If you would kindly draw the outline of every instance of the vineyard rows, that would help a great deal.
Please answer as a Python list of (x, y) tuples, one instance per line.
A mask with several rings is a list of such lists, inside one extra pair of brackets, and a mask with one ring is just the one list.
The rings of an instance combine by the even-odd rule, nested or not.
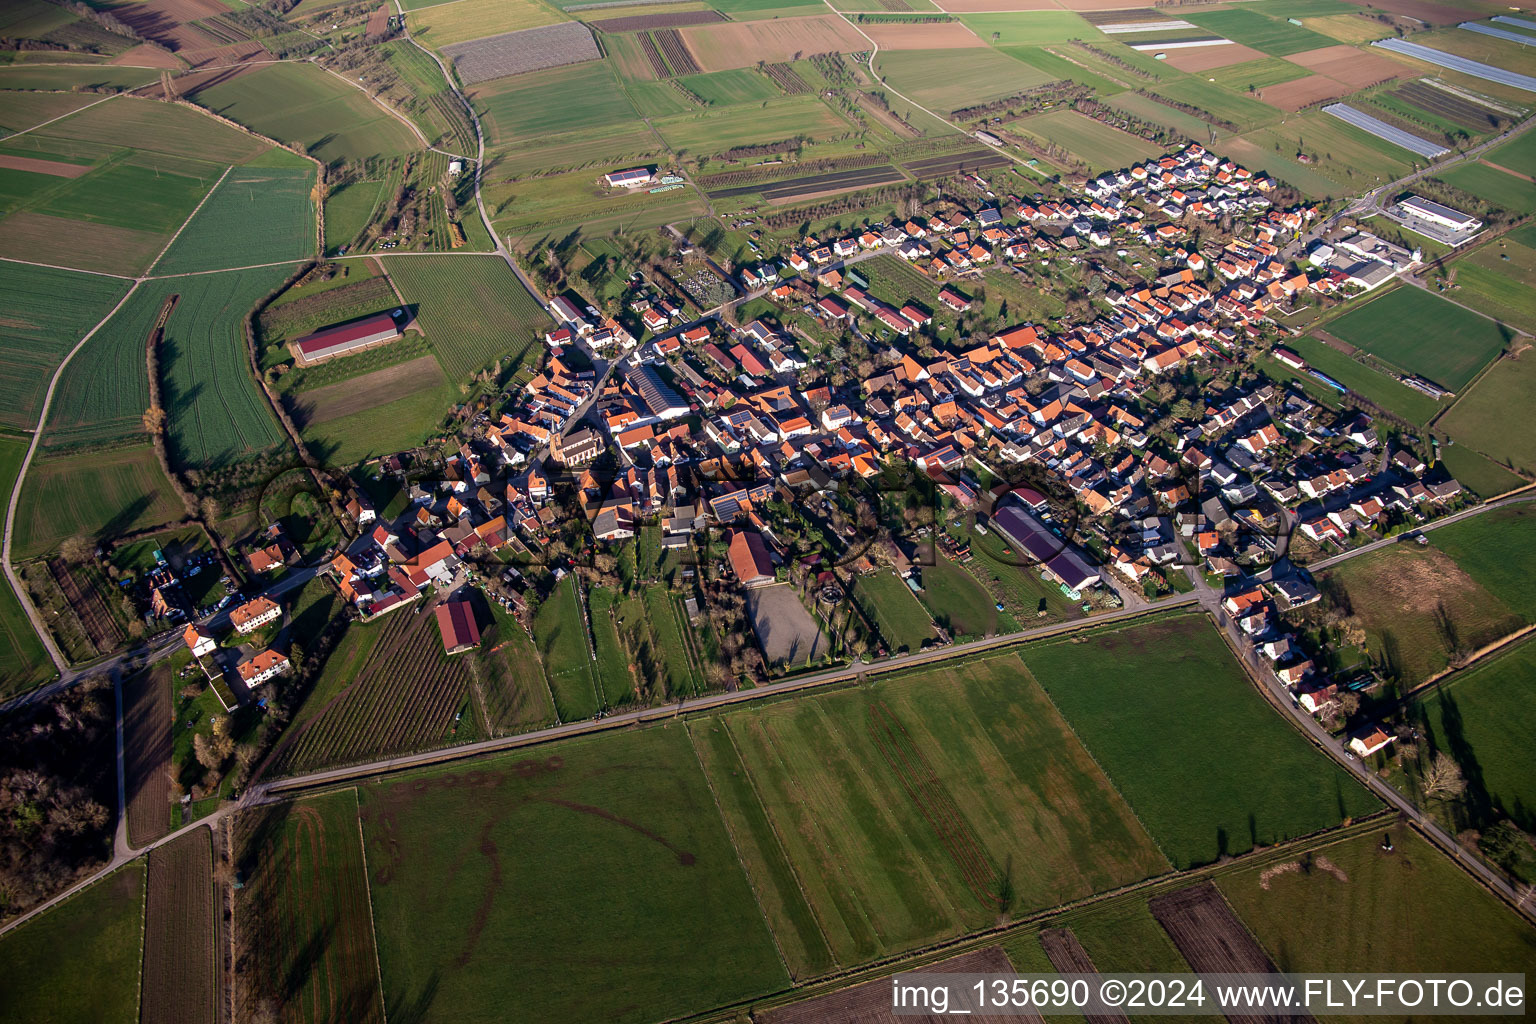
[(653, 33), (667, 63), (675, 73), (681, 75), (701, 73), (702, 70), (689, 51), (680, 34), (676, 29), (662, 29)]

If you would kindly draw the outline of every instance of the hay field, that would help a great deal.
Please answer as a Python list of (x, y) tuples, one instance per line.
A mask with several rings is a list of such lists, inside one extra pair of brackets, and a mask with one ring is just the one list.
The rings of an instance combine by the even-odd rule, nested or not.
[(846, 53), (870, 49), (868, 41), (843, 19), (834, 15), (827, 15), (693, 26), (678, 30), (688, 49), (704, 72), (753, 66), (760, 61), (774, 63), (794, 60), (806, 55), (836, 51)]

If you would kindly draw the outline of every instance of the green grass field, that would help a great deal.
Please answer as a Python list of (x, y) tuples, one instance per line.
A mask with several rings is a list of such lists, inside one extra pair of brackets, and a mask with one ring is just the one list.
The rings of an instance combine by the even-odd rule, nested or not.
[(300, 62), (273, 65), (251, 71), (194, 93), (189, 98), (203, 106), (282, 143), (299, 146), (324, 163), (406, 154), (420, 146), (413, 134), (395, 118), (369, 100), (362, 91), (313, 64)]
[(1536, 176), (1536, 138), (1529, 133), (1525, 133), (1485, 154), (1481, 157), (1494, 164), (1530, 176)]
[(281, 150), (274, 150), (293, 160), (297, 166), (245, 166), (232, 169), (152, 269), (159, 275), (222, 269), (304, 259), (315, 254), (315, 210), (312, 195), (316, 175), (314, 166)]
[(1531, 926), (1410, 829), (1396, 825), (1392, 830), (1393, 852), (1380, 850), (1381, 834), (1376, 832), (1319, 850), (1348, 880), (1319, 869), (1289, 872), (1263, 880), (1259, 868), (1218, 877), (1219, 888), (1283, 971), (1323, 971), (1347, 962), (1353, 970), (1399, 972), (1501, 970), (1529, 972), (1536, 963), (1536, 943)]
[(1353, 391), (1416, 424), (1425, 424), (1446, 405), (1446, 401), (1436, 400), (1399, 382), (1370, 366), (1345, 354), (1314, 337), (1295, 338), (1290, 344), (1311, 366), (1327, 374)]
[(1458, 442), (1528, 473), (1536, 474), (1536, 440), (1526, 431), (1508, 429), (1511, 410), (1530, 408), (1536, 401), (1536, 360), (1527, 355), (1519, 360), (1501, 359), (1461, 398), (1438, 424)]
[(5, 296), (6, 315), (0, 322), (0, 351), (5, 357), (5, 369), (0, 371), (0, 423), (23, 428), (35, 427), (48, 380), (65, 354), (111, 310), (128, 291), (128, 281), (14, 263), (0, 263), (0, 290)]
[(539, 608), (533, 625), (536, 643), (561, 721), (567, 722), (591, 718), (600, 708), (595, 676), (574, 578), (561, 582)]
[(1057, 110), (1016, 121), (1013, 127), (1046, 143), (1054, 143), (1064, 147), (1079, 158), (1094, 173), (1122, 168), (1162, 154), (1161, 148), (1147, 141), (1070, 110)]
[(456, 43), (555, 23), (570, 19), (558, 13), (550, 6), (537, 0), (462, 0), (453, 4), (438, 3), (420, 6), (411, 15), (411, 35), (424, 45), (435, 48)]
[(533, 643), (519, 623), (496, 606), (491, 606), (493, 626), (483, 631), (481, 649), (475, 654), (474, 676), (484, 696), (489, 728), (495, 735), (555, 724), (557, 720), (552, 697)]
[[(1089, 87), (1102, 99), (1126, 91), (1126, 86), (1111, 78), (1094, 72), (1043, 47), (1014, 45), (1016, 46), (998, 46), (999, 51), (1025, 63), (1055, 79), (1070, 80)], [(1073, 52), (1074, 60), (1087, 51)]]
[(488, 146), (502, 145), (542, 136), (580, 130), (588, 132), (634, 121), (635, 112), (606, 60), (541, 70), (484, 83), (470, 88), (471, 99), (486, 131)]
[(1309, 74), (1307, 70), (1295, 64), (1277, 57), (1267, 57), (1201, 73), (1224, 88), (1245, 92), (1250, 88), (1261, 89), (1293, 80)]
[(724, 106), (751, 103), (758, 103), (781, 96), (782, 92), (771, 79), (753, 69), (737, 69), (685, 76), (678, 79), (680, 84), (712, 106)]
[(337, 1017), (358, 1021), (380, 1019), (380, 983), (369, 901), (367, 870), (357, 818), (359, 801), (352, 790), (343, 791), (242, 814), (236, 821), (236, 856), (246, 884), (235, 893), (239, 927), (249, 936), (254, 955), (251, 967), (259, 990), (273, 995), (283, 1020), (320, 1020)]
[(1463, 161), (1437, 177), (1496, 206), (1517, 214), (1528, 214), (1536, 211), (1536, 190), (1530, 182), (1478, 161)]
[(954, 640), (961, 637), (976, 638), (998, 632), (1000, 624), (994, 600), (966, 569), (940, 555), (933, 565), (923, 565), (917, 568), (923, 589), (918, 597), (936, 623), (945, 628)]
[(341, 246), (351, 244), (370, 222), (383, 197), (384, 181), (375, 179), (351, 182), (327, 194), (325, 201), (325, 246), (328, 253), (334, 252)]
[[(439, 431), (447, 411), (460, 397), (438, 371), (414, 381), (401, 397), (381, 402), (361, 411), (320, 422), (306, 422), (301, 426), (302, 437), (327, 461), (336, 465), (347, 465), (410, 448), (421, 443)], [(343, 391), (353, 386), (351, 381), (333, 385)], [(366, 378), (352, 378), (360, 385)]]
[(1284, 121), (1248, 134), (1246, 138), (1281, 158), (1290, 158), (1299, 153), (1305, 153), (1312, 162), (1306, 165), (1351, 192), (1358, 193), (1407, 173), (1418, 159), (1409, 152), (1318, 110), (1287, 116)]
[(1522, 486), (1529, 481), (1464, 444), (1448, 444), (1441, 447), (1441, 459), (1448, 472), (1466, 488), (1479, 497), (1486, 499), (1492, 498)]
[(1020, 914), (1167, 869), (1149, 838), (1013, 654), (892, 677), (875, 685), (728, 713), (694, 724), (690, 730), (750, 874), (768, 909), (770, 923), (796, 976), (855, 963), (992, 923), (1000, 914)]
[(892, 572), (882, 571), (876, 574), (859, 577), (853, 589), (853, 595), (865, 613), (875, 620), (882, 635), (894, 651), (919, 649), (924, 641), (933, 638), (935, 634), (928, 614), (904, 582)]
[(153, 450), (147, 446), (106, 452), (38, 458), (30, 467), (17, 511), (15, 545), (17, 555), (24, 558), (53, 552), (63, 540), (76, 535), (102, 539), (156, 526), (181, 518), (186, 512), (163, 474)]
[(1069, 11), (1040, 10), (996, 13), (962, 14), (959, 19), (985, 42), (1001, 45), (1063, 43), (1071, 39), (1100, 41), (1105, 37), (1085, 19)]
[(848, 123), (815, 97), (803, 94), (765, 101), (762, 105), (715, 108), (656, 121), (655, 128), (672, 148), (700, 154), (719, 153), (736, 146), (777, 142), (803, 135), (814, 140), (823, 140), (848, 131)]
[(1317, 751), (1256, 694), (1215, 629), (1202, 616), (1182, 615), (1093, 634), (1084, 644), (1058, 640), (1025, 649), (1024, 661), (1176, 867), (1205, 863), (1289, 836), (1308, 833), (1376, 808), (1376, 800)]
[[(1400, 287), (1328, 323), (1329, 332), (1353, 346), (1361, 348), (1409, 372), (1418, 373), (1452, 390), (1461, 390), (1508, 342), (1505, 332), (1492, 321), (1417, 287)], [(1403, 323), (1416, 325), (1410, 332), (1402, 329)]]
[(1480, 248), (1454, 263), (1455, 299), (1528, 332), (1536, 332), (1536, 248), (1513, 241), (1506, 237)]
[(1418, 698), (1429, 742), (1434, 749), (1446, 751), (1456, 758), (1468, 783), (1467, 799), (1476, 808), (1495, 808), (1526, 829), (1536, 824), (1536, 766), (1528, 755), (1524, 741), (1536, 727), (1536, 705), (1528, 699), (1530, 679), (1536, 678), (1536, 647), (1527, 641), (1479, 664)]
[(42, 139), (94, 143), (176, 158), (226, 166), (250, 160), (270, 148), (270, 144), (189, 108), (136, 97), (118, 97), (107, 103), (96, 105), (38, 130), (33, 134)]
[(368, 785), (360, 791), (379, 952), (390, 1019), (409, 1017), (410, 1007), (430, 1003), (433, 1019), (551, 1022), (638, 1022), (677, 1017), (780, 988), (788, 980), (684, 729), (674, 726), (563, 743), (537, 752), (476, 763), (471, 772), (430, 771)]
[[(6, 580), (0, 587), (0, 693), (0, 699), (25, 691), (45, 681), (53, 675), (54, 669), (16, 594)], [(8, 500), (27, 448), (28, 440), (9, 434), (0, 434), (0, 495)]]
[[(281, 442), (282, 434), (249, 371), (243, 322), (258, 301), (277, 289), (295, 267), (279, 266), (255, 270), (235, 271), (156, 282), (161, 294), (174, 293), (181, 297), (167, 324), (161, 347), (162, 400), (168, 415), (169, 446), (174, 464), (186, 466), (217, 466)], [(132, 342), (142, 346), (142, 335)]]
[(147, 84), (156, 79), (158, 73), (154, 69), (119, 66), (92, 66), (72, 67), (54, 65), (33, 67), (12, 66), (0, 68), (0, 89), (11, 90), (67, 91), (85, 86), (133, 88)]
[(510, 372), (508, 363), (527, 358), (549, 319), (535, 298), (524, 288), (502, 258), (488, 254), (484, 257), (448, 256), (384, 257), (386, 268), (407, 303), (417, 304), (420, 324), (434, 344), (435, 352), (451, 382), (459, 381), (501, 358), (504, 372)]
[(1490, 512), (1429, 533), (1430, 546), (1398, 545), (1350, 560), (1328, 571), (1328, 576), (1343, 585), (1354, 614), (1362, 619), (1371, 653), (1397, 667), (1404, 684), (1418, 683), (1448, 666), (1452, 649), (1472, 650), (1507, 634), (1536, 617), (1536, 600), (1520, 582), (1536, 568), (1536, 515), (1522, 505)]
[[(1016, 94), (1052, 80), (1055, 76), (998, 51), (973, 49), (881, 51), (876, 59), (878, 73), (904, 94), (942, 115), (950, 111)], [(900, 109), (899, 97), (890, 96), (893, 109)]]
[[(0, 1020), (46, 1024), (98, 1024), (103, 1020), (133, 1021), (138, 1019), (144, 904), (145, 862), (136, 860), (0, 939)], [(92, 978), (88, 986), (71, 979), (79, 957), (89, 957)]]
[(80, 177), (70, 180), (61, 190), (51, 191), (46, 199), (29, 205), (36, 212), (61, 218), (167, 235), (167, 239), (183, 222), (211, 188), (221, 171), (213, 165), (193, 163), (188, 165), (159, 156), (141, 156), (111, 161)]
[(1281, 117), (1280, 111), (1254, 98), (1221, 88), (1200, 78), (1191, 76), (1158, 83), (1153, 92), (1204, 111), (1237, 125), (1240, 130), (1246, 130)]
[(1219, 35), (1273, 56), (1283, 56), (1334, 45), (1333, 39), (1292, 24), (1281, 18), (1274, 18), (1243, 8), (1196, 12), (1181, 17)]

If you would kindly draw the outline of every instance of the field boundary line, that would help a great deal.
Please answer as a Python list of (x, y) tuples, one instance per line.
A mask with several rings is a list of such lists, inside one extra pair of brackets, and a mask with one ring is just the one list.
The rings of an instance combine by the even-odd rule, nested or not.
[(4, 535), (0, 550), (0, 564), (10, 585), (15, 592), (39, 637), (61, 675), (69, 670), (69, 664), (25, 590), (12, 564), (12, 547), (15, 517), (26, 476), (44, 434), (47, 418), (62, 374), (75, 356), (118, 312), (136, 292), (140, 282), (136, 279), (120, 301), (61, 359), (50, 380), (34, 432), (9, 496), (4, 523)]
[(212, 270), (191, 271), (178, 273), (159, 275), (147, 275), (140, 280), (151, 281), (162, 281), (201, 276), (241, 272), (283, 266), (297, 266), (301, 264), (316, 262), (314, 258), (306, 256), (260, 264)]
[[(94, 101), (67, 113), (50, 119), (41, 123), (3, 137), (6, 142), (73, 116), (124, 94), (125, 93), (116, 93)], [(74, 65), (64, 64), (55, 66), (72, 67), (78, 67), (83, 65)]]
[(59, 265), (19, 259), (11, 257), (0, 256), (0, 262), (39, 267), (75, 273), (79, 273), (112, 278), (122, 280), (135, 281), (139, 279), (132, 276), (100, 271), (86, 270)]
[(148, 885), (150, 868), (149, 857), (146, 853), (144, 875), (141, 890), (141, 926), (139, 936), (139, 970), (137, 974), (137, 1002), (140, 1018), (143, 1013), (144, 983), (144, 972), (146, 964), (147, 934), (149, 919), (149, 890)]
[(774, 944), (778, 956), (787, 976), (793, 978), (794, 974), (789, 965), (777, 933), (773, 927), (756, 883), (743, 855), (735, 833), (725, 813), (712, 779), (702, 760), (689, 723), (683, 722), (683, 729), (711, 796), (744, 876), (752, 893), (760, 914)]
[(161, 260), (192, 221), (233, 170), (235, 165), (227, 165), (225, 170), (214, 183), (166, 244), (159, 252), (140, 278), (148, 277)]
[(355, 807), (353, 817), (357, 826), (365, 887), (370, 914), (370, 926), (380, 1002), (381, 1021), (387, 1024), (387, 1008), (382, 982), (382, 969), (378, 952), (378, 940), (375, 911), (371, 893), (371, 883), (366, 851), (366, 839), (361, 820), (361, 808), (357, 789), (354, 785), (351, 789)]

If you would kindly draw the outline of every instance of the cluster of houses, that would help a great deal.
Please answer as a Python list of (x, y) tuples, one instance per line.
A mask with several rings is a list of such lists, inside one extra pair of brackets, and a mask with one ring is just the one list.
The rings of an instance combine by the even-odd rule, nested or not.
[[(183, 630), (183, 640), (196, 661), (210, 681), (227, 710), (233, 711), (238, 698), (222, 680), (223, 673), (229, 672), (240, 681), (245, 691), (253, 692), (261, 685), (291, 672), (292, 664), (287, 654), (270, 646), (253, 647), (250, 643), (231, 648), (229, 657), (221, 657), (223, 650), (209, 626), (190, 623)], [(282, 606), (270, 597), (258, 596), (233, 608), (229, 613), (228, 621), (237, 637), (251, 637), (282, 618)]]

